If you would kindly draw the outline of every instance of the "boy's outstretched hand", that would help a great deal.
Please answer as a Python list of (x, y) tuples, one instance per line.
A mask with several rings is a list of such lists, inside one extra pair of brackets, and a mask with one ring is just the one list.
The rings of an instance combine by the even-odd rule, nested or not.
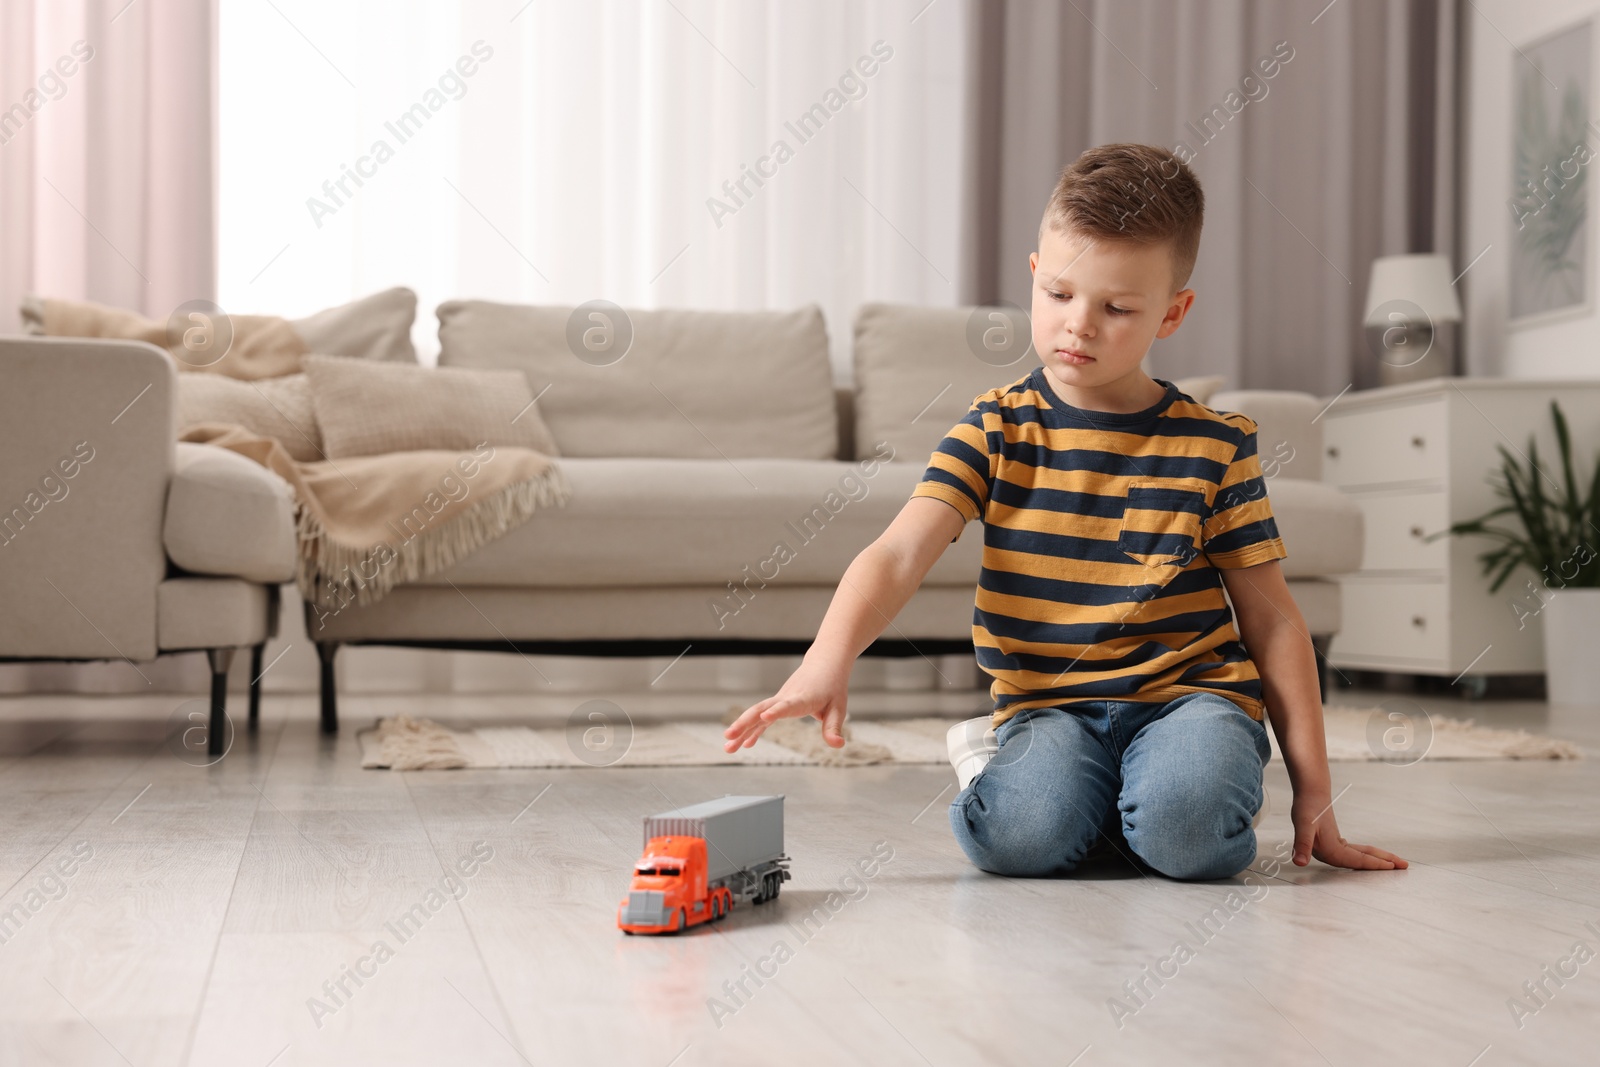
[(781, 718), (811, 716), (820, 720), (824, 742), (835, 749), (844, 746), (843, 726), (845, 721), (849, 674), (848, 667), (841, 673), (804, 662), (790, 677), (775, 695), (759, 702), (744, 711), (725, 731), (725, 751), (732, 753), (740, 748), (753, 746), (771, 722)]
[(1375, 846), (1349, 843), (1340, 835), (1333, 812), (1331, 799), (1321, 796), (1296, 795), (1291, 808), (1294, 837), (1292, 860), (1296, 866), (1306, 866), (1312, 856), (1331, 866), (1363, 870), (1407, 869), (1407, 861), (1395, 854)]

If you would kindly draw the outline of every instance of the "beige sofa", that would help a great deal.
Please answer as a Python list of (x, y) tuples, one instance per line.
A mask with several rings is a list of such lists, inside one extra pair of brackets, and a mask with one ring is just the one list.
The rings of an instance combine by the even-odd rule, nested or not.
[(226, 674), (235, 649), (253, 651), (248, 721), (254, 729), (259, 714), (261, 651), (276, 627), (279, 584), (294, 578), (294, 502), (286, 482), (239, 455), (202, 445), (176, 444), (177, 373), (168, 353), (143, 342), (0, 337), (0, 603), (0, 660), (125, 660), (137, 665), (164, 654), (206, 650), (213, 674), (206, 740), (210, 755), (220, 755), (226, 742)]
[[(1036, 358), (1028, 352), (1005, 364), (968, 338), (981, 335), (983, 310), (866, 305), (857, 316), (853, 348), (854, 391), (834, 389), (821, 310), (727, 313), (663, 310), (622, 313), (453, 301), (440, 306), (441, 366), (522, 369), (560, 449), (572, 498), (433, 577), (397, 588), (377, 604), (307, 612), (306, 626), (320, 653), (323, 728), (337, 729), (335, 655), (344, 643), (617, 655), (797, 652), (809, 645), (847, 563), (884, 529), (911, 493), (940, 437), (967, 412), (973, 396), (1027, 374)], [(1289, 552), (1284, 567), (1315, 641), (1321, 646), (1340, 626), (1337, 587), (1327, 579), (1360, 566), (1362, 515), (1342, 494), (1320, 483), (1320, 404), (1308, 395), (1260, 391), (1218, 394), (1211, 404), (1256, 418), (1270, 494)], [(904, 656), (971, 650), (970, 633), (983, 536), (969, 531), (948, 549), (869, 654)], [(585, 347), (591, 325), (612, 347)]]

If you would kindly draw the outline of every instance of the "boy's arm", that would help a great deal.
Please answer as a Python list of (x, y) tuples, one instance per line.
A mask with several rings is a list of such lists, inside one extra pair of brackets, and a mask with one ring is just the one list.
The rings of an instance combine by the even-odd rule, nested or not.
[(1288, 590), (1280, 565), (1276, 561), (1249, 567), (1220, 571), (1247, 651), (1258, 667), (1270, 722), (1283, 753), (1294, 795), (1291, 815), (1294, 827), (1293, 863), (1304, 867), (1312, 855), (1330, 865), (1358, 869), (1407, 868), (1406, 860), (1375, 846), (1350, 844), (1340, 835), (1332, 809), (1333, 801), (1315, 657), (1306, 625)]
[(887, 627), (919, 587), (928, 571), (965, 526), (965, 519), (953, 506), (932, 497), (911, 497), (883, 534), (858, 554), (844, 574), (815, 639), (800, 666), (776, 694), (748, 708), (725, 731), (725, 751), (752, 746), (773, 720), (811, 715), (821, 722), (825, 743), (842, 748), (849, 676), (855, 660)]

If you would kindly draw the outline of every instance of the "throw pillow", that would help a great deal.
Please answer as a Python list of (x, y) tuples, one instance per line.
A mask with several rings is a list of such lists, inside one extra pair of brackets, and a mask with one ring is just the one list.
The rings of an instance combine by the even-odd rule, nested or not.
[(419, 450), (467, 451), (486, 441), (490, 446), (527, 447), (549, 456), (558, 456), (556, 445), (536, 406), (525, 376), (519, 371), (424, 367), (317, 355), (305, 359), (316, 418), (329, 459)]
[(418, 359), (410, 337), (418, 305), (416, 294), (408, 288), (394, 287), (290, 322), (291, 327), (304, 341), (309, 352), (415, 365)]
[(315, 417), (307, 374), (299, 373), (258, 381), (241, 381), (217, 375), (191, 374), (178, 377), (179, 434), (202, 422), (237, 424), (257, 435), (276, 439), (294, 460), (309, 462), (324, 459), (322, 438)]

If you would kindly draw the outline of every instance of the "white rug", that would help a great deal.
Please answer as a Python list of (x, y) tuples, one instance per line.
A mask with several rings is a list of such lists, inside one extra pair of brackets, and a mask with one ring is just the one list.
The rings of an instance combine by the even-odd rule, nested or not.
[[(1520, 731), (1477, 726), (1472, 719), (1455, 719), (1433, 715), (1417, 716), (1404, 734), (1385, 708), (1357, 708), (1329, 707), (1324, 709), (1326, 744), (1330, 762), (1380, 761), (1406, 764), (1420, 761), (1513, 759), (1520, 760), (1582, 759), (1583, 752), (1574, 742)], [(1268, 727), (1273, 759), (1282, 760), (1275, 733)]]
[[(849, 721), (845, 748), (834, 750), (821, 743), (819, 723), (809, 718), (776, 722), (754, 747), (731, 754), (722, 751), (724, 723), (705, 721), (643, 724), (617, 729), (597, 740), (562, 727), (503, 727), (454, 730), (429, 720), (401, 716), (382, 720), (358, 735), (364, 769), (414, 769), (783, 765), (865, 766), (888, 763), (946, 764), (944, 736), (952, 721), (948, 717)], [(1326, 708), (1325, 713), (1329, 761), (1386, 761), (1581, 758), (1581, 751), (1574, 743), (1513, 730), (1499, 730), (1474, 725), (1472, 721), (1433, 717), (1412, 725), (1412, 734), (1388, 733), (1393, 727), (1382, 708)], [(1274, 759), (1282, 759), (1271, 730)]]

